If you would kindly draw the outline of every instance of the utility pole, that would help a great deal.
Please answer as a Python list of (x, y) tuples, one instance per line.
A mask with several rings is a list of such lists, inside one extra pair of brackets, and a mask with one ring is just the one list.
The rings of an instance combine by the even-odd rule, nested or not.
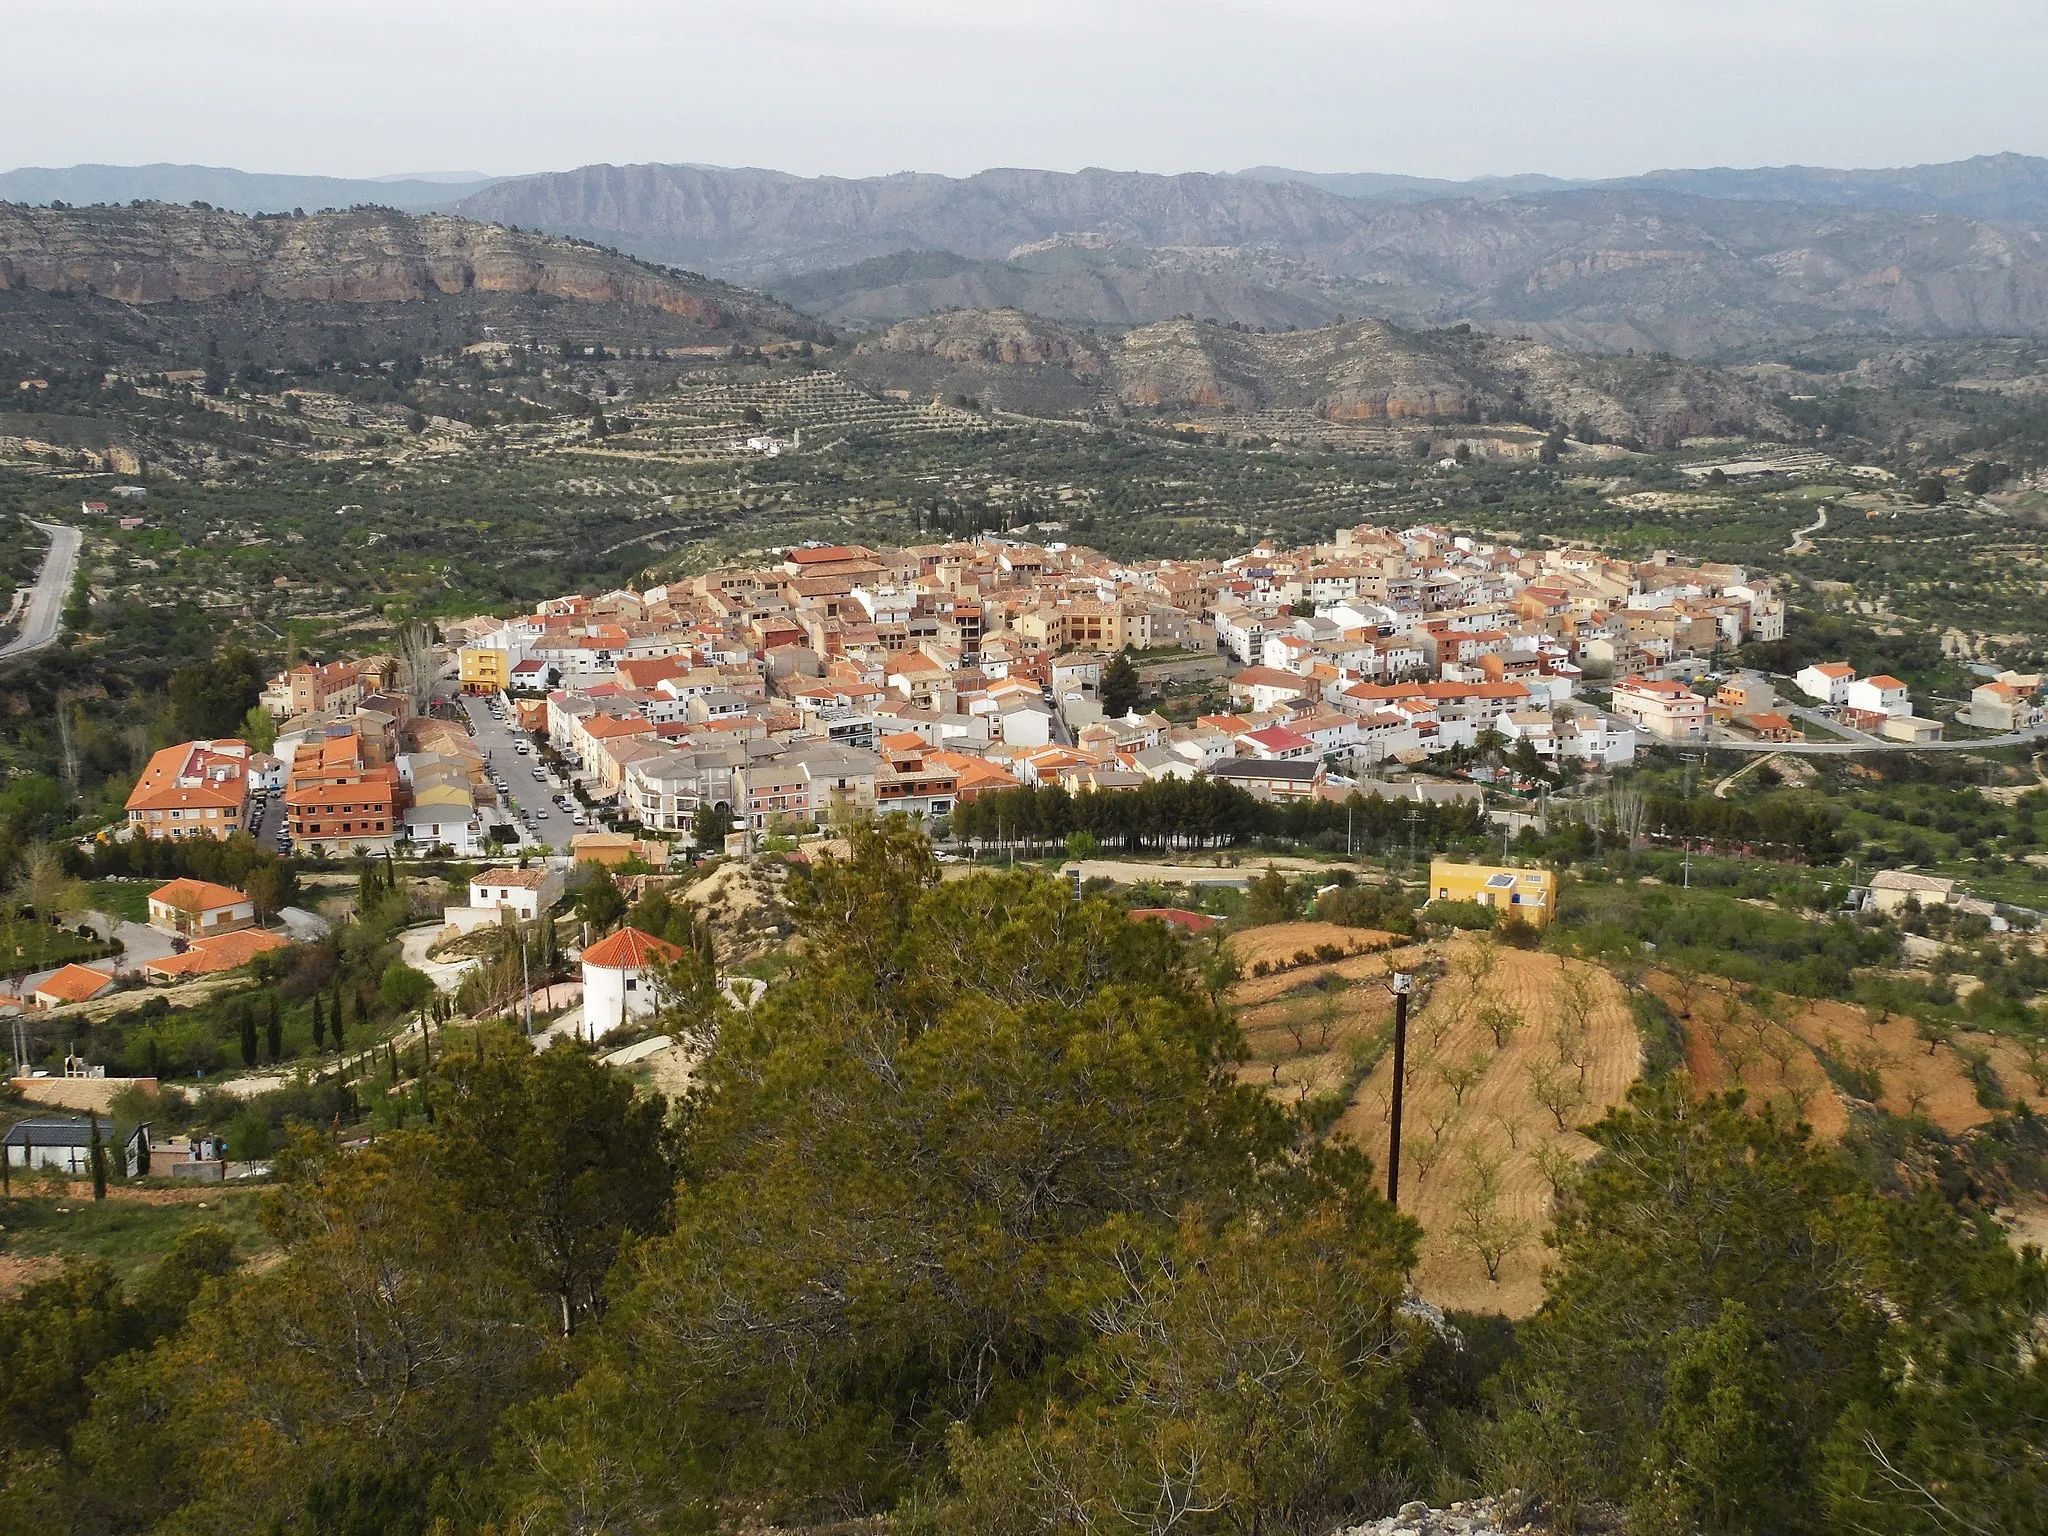
[(1395, 1002), (1395, 1028), (1393, 1074), (1390, 1111), (1387, 1193), (1388, 1203), (1398, 1210), (1401, 1142), (1408, 1010), (1411, 975), (1395, 971), (1388, 980)]

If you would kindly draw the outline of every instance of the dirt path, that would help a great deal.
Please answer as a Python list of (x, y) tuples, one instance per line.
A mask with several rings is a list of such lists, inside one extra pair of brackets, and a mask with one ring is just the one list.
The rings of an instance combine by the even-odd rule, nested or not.
[(1793, 542), (1781, 552), (1786, 555), (1795, 556), (1814, 553), (1816, 547), (1811, 541), (1809, 536), (1825, 529), (1828, 522), (1827, 508), (1823, 506), (1819, 510), (1817, 518), (1814, 522), (1796, 531), (1793, 536)]

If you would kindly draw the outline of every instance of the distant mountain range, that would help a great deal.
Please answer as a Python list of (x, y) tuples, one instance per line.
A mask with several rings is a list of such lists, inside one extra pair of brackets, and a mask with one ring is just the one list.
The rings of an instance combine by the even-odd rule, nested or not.
[(362, 179), (253, 173), (227, 168), (166, 164), (137, 166), (81, 165), (62, 168), (24, 168), (0, 173), (0, 201), (44, 204), (57, 200), (77, 206), (138, 200), (183, 203), (202, 201), (219, 209), (248, 214), (323, 210), (375, 204), (413, 213), (445, 209), (492, 184), (495, 178), (434, 173), (374, 179)]
[(1406, 203), (1455, 199), (1493, 199), (1576, 190), (1661, 191), (1722, 200), (1796, 202), (1815, 206), (1945, 212), (1990, 221), (2037, 226), (2048, 222), (2048, 159), (2005, 152), (1942, 164), (1903, 168), (1850, 170), (1800, 166), (1661, 170), (1626, 178), (1571, 180), (1533, 174), (1487, 177), (1458, 181), (1375, 173), (1314, 173), (1269, 166), (1252, 167), (1239, 174), (1267, 181), (1299, 182), (1348, 198)]
[(1262, 167), (1236, 174), (997, 170), (956, 178), (917, 173), (851, 180), (694, 165), (604, 165), (476, 183), (271, 177), (195, 167), (91, 167), (0, 174), (0, 199), (81, 204), (151, 198), (255, 210), (365, 205), (448, 210), (482, 221), (594, 241), (640, 257), (760, 287), (835, 324), (871, 327), (954, 308), (1011, 308), (1062, 321), (1131, 328), (1185, 315), (1265, 329), (1321, 325), (1365, 314), (1420, 328), (1458, 321), (1575, 349), (1728, 357), (1816, 340), (1864, 341), (2048, 333), (2048, 160), (2007, 153), (1936, 166), (1850, 171), (1801, 167), (1677, 170), (1590, 184), (1529, 175), (1454, 182), (1369, 173), (1331, 175)]

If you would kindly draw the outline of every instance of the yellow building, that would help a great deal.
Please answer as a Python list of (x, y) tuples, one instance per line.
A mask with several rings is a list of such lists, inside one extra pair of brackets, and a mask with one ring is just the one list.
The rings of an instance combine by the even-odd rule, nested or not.
[(502, 692), (509, 686), (512, 662), (512, 656), (508, 650), (492, 647), (464, 647), (459, 654), (459, 671), (460, 685), (465, 692), (479, 693)]
[(1430, 868), (1430, 899), (1476, 903), (1483, 906), (1507, 908), (1533, 926), (1542, 927), (1554, 917), (1555, 883), (1550, 870), (1465, 864), (1433, 859)]

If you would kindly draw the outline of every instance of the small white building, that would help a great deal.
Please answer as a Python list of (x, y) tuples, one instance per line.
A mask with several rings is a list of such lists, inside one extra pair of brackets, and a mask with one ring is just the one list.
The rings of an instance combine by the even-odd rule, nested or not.
[(524, 867), (499, 867), (479, 872), (470, 881), (470, 905), (472, 909), (491, 912), (508, 909), (520, 921), (535, 921), (562, 897), (566, 877), (561, 870), (543, 865)]
[(147, 898), (148, 925), (163, 932), (194, 937), (230, 932), (255, 925), (255, 904), (242, 891), (202, 880), (181, 877), (153, 890)]
[(1869, 678), (1852, 680), (1847, 687), (1844, 702), (1849, 709), (1894, 718), (1910, 715), (1912, 711), (1907, 685), (1896, 678), (1880, 674)]
[(589, 1037), (594, 1039), (622, 1026), (630, 1019), (645, 1016), (661, 1006), (666, 996), (656, 967), (676, 961), (683, 953), (677, 946), (628, 926), (584, 949), (581, 956), (583, 983), (583, 1016)]
[(1848, 701), (1850, 687), (1855, 679), (1855, 668), (1847, 663), (1814, 663), (1800, 670), (1795, 676), (1796, 685), (1811, 698), (1823, 704), (1840, 705)]
[(97, 1125), (107, 1173), (124, 1177), (129, 1170), (148, 1167), (150, 1122), (140, 1123), (123, 1140), (112, 1120), (96, 1116), (47, 1115), (17, 1121), (0, 1140), (0, 1152), (11, 1169), (49, 1169), (78, 1178), (92, 1174), (91, 1149), (94, 1129)]
[(1880, 870), (1871, 877), (1869, 890), (1872, 906), (1884, 913), (1896, 911), (1911, 901), (1922, 907), (1951, 904), (1955, 899), (1955, 880), (1948, 878), (1896, 870)]

